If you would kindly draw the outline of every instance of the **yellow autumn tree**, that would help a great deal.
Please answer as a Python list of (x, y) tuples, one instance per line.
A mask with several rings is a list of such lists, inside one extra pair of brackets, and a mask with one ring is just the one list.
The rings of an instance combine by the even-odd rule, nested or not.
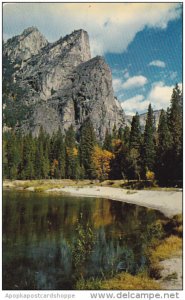
[(110, 163), (111, 161), (114, 157), (113, 153), (110, 152), (106, 150), (102, 150), (99, 146), (96, 145), (94, 148), (92, 155), (92, 160), (93, 168), (95, 172), (96, 177), (101, 180), (105, 180), (107, 179), (110, 172)]
[(154, 181), (155, 177), (155, 173), (153, 171), (147, 170), (146, 173), (146, 179), (152, 181)]
[(122, 143), (123, 142), (119, 139), (113, 139), (112, 141), (112, 145), (113, 149), (117, 149), (121, 147)]
[(73, 151), (73, 156), (76, 157), (78, 156), (78, 149), (75, 147), (74, 146), (72, 153)]

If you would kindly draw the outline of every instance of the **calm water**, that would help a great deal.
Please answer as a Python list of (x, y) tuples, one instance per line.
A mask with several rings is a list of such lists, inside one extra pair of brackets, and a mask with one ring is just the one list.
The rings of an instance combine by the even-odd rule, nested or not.
[[(151, 230), (150, 230), (157, 219), (164, 219), (163, 215), (156, 211), (138, 206), (104, 199), (67, 197), (69, 196), (50, 195), (22, 192), (5, 191), (3, 198), (3, 289), (73, 289), (76, 276), (79, 272), (83, 273), (83, 277), (102, 276), (102, 273), (125, 271), (135, 274), (147, 267), (147, 258), (145, 254), (146, 247), (150, 240)], [(83, 240), (88, 240), (91, 247), (91, 249), (79, 270), (75, 269), (74, 264), (74, 259), (80, 255), (79, 250), (76, 254), (74, 245), (82, 240), (79, 230), (79, 223), (83, 236)], [(88, 234), (90, 228), (92, 235), (90, 239)]]

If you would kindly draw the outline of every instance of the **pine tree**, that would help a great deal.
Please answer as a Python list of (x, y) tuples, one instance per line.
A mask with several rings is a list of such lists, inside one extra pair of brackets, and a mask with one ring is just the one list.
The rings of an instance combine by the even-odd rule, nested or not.
[(118, 130), (117, 138), (113, 139), (112, 142), (112, 150), (114, 157), (111, 162), (111, 166), (110, 177), (112, 179), (124, 179), (128, 178), (128, 164), (129, 150), (129, 146), (130, 130), (128, 126), (124, 126), (126, 127), (122, 131)]
[(47, 178), (49, 174), (49, 137), (48, 135), (44, 133), (42, 126), (40, 129), (39, 135), (36, 141), (36, 151), (34, 168), (35, 170), (35, 175), (37, 179)]
[(44, 160), (44, 156), (43, 145), (42, 141), (38, 138), (36, 141), (36, 145), (35, 160), (34, 167), (35, 171), (35, 175), (36, 179), (42, 179), (42, 165)]
[(51, 177), (58, 178), (65, 178), (65, 172), (66, 166), (65, 157), (66, 159), (65, 144), (64, 139), (60, 127), (58, 131), (56, 134), (53, 134), (50, 140), (50, 151), (49, 155), (50, 161), (50, 167), (51, 165), (50, 171)]
[(6, 147), (7, 155), (7, 169), (8, 178), (12, 179), (16, 179), (18, 178), (18, 174), (19, 166), (21, 159), (20, 155), (19, 146), (18, 140), (16, 135), (13, 131), (8, 134), (8, 135)]
[(23, 144), (22, 157), (22, 161), (21, 166), (22, 172), (21, 177), (23, 177), (23, 179), (34, 179), (35, 175), (34, 161), (35, 155), (35, 147), (33, 138), (32, 138), (31, 134), (26, 136), (23, 139)]
[(141, 130), (139, 116), (137, 112), (136, 114), (132, 119), (130, 135), (129, 142), (129, 154), (127, 162), (128, 164), (128, 168), (129, 178), (136, 179), (136, 178), (140, 180), (141, 166)]
[(129, 141), (129, 148), (132, 149), (138, 149), (136, 150), (140, 151), (141, 141), (141, 132), (140, 121), (138, 113), (137, 112), (135, 116), (133, 116), (131, 126), (130, 136)]
[(181, 151), (182, 145), (182, 129), (183, 125), (182, 114), (182, 94), (177, 84), (173, 90), (173, 91), (171, 99), (171, 104), (169, 112), (169, 126), (172, 137), (172, 141), (174, 149), (174, 150), (178, 156), (179, 155)]
[(67, 178), (74, 179), (79, 179), (80, 177), (80, 172), (79, 155), (79, 151), (76, 142), (75, 136), (75, 132), (72, 125), (71, 125), (68, 130), (67, 130), (65, 139), (66, 151), (66, 174)]
[(44, 149), (44, 153), (42, 165), (42, 171), (41, 175), (42, 173), (42, 178), (47, 179), (49, 175), (50, 166), (49, 161), (49, 153), (48, 155), (49, 150), (48, 147), (45, 147)]
[(169, 130), (167, 116), (167, 112), (166, 114), (164, 110), (162, 110), (160, 115), (158, 128), (157, 132), (158, 136), (158, 140), (156, 152), (156, 171), (157, 179), (159, 179), (159, 182), (163, 184), (167, 182), (170, 177), (172, 172), (171, 167), (171, 161), (173, 160), (172, 155), (172, 137)]
[(112, 136), (107, 128), (105, 135), (105, 137), (103, 145), (103, 149), (111, 152), (113, 150), (112, 147)]
[(7, 169), (8, 178), (13, 179), (17, 179), (18, 177), (18, 171), (21, 158), (20, 157), (19, 145), (15, 132), (11, 132), (8, 136), (6, 148), (7, 152), (7, 165), (8, 171)]
[(111, 167), (110, 178), (113, 179), (121, 179), (123, 178), (122, 161), (124, 158), (124, 152), (123, 147), (125, 150), (125, 147), (120, 139), (115, 139), (112, 141), (113, 149), (113, 153), (114, 159), (111, 160)]
[(182, 179), (182, 172), (183, 172), (182, 168), (183, 162), (182, 163), (183, 151), (183, 122), (182, 101), (182, 94), (179, 88), (178, 83), (173, 90), (173, 91), (171, 99), (171, 103), (168, 116), (168, 122), (170, 131), (172, 138), (173, 160), (173, 174), (174, 179)]
[(63, 136), (60, 129), (59, 130), (57, 134), (57, 140), (56, 144), (57, 144), (56, 146), (58, 150), (58, 156), (57, 154), (58, 162), (58, 173), (59, 171), (58, 177), (61, 178), (65, 178), (65, 170), (66, 166), (65, 157), (65, 145), (64, 141)]
[(163, 110), (161, 110), (161, 112), (159, 120), (158, 131), (157, 129), (158, 137), (158, 151), (159, 153), (163, 153), (167, 150), (170, 149), (172, 142), (172, 140), (168, 125), (167, 115), (165, 111)]
[(118, 132), (117, 131), (116, 124), (114, 124), (112, 132), (112, 135), (113, 139), (117, 139)]
[(88, 178), (93, 178), (94, 176), (94, 172), (92, 164), (92, 155), (94, 148), (94, 147), (96, 144), (96, 139), (95, 134), (92, 123), (91, 123), (90, 119), (87, 119), (85, 123), (83, 125), (81, 129), (80, 144), (80, 160), (81, 166), (83, 166), (85, 173), (85, 177)]
[(154, 118), (153, 111), (150, 103), (148, 109), (148, 110), (146, 123), (144, 133), (143, 152), (144, 173), (146, 173), (147, 170), (153, 171), (154, 170), (155, 158), (155, 134)]
[(128, 126), (126, 125), (124, 129), (123, 135), (123, 139), (124, 145), (128, 147), (129, 146), (130, 134), (130, 130)]
[(118, 130), (118, 139), (121, 139), (119, 140), (124, 141), (124, 129), (121, 125)]
[(8, 178), (8, 167), (7, 152), (7, 137), (5, 132), (3, 135), (3, 139), (2, 143), (3, 141), (2, 154), (2, 159), (3, 171), (2, 169), (3, 173), (3, 179)]

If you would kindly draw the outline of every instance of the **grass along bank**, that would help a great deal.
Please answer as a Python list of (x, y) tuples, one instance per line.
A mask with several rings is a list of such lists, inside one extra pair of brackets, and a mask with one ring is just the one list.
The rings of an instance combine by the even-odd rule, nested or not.
[[(173, 271), (173, 268), (175, 268), (175, 265), (172, 266), (171, 273), (164, 277), (160, 275), (163, 270), (163, 266), (159, 263), (164, 260), (169, 259), (173, 257), (183, 255), (178, 253), (182, 251), (182, 239), (177, 237), (171, 236), (161, 243), (156, 248), (152, 249), (151, 266), (150, 264), (149, 274), (147, 271), (134, 276), (128, 273), (123, 272), (114, 276), (115, 277), (104, 279), (99, 279), (93, 278), (88, 280), (80, 279), (76, 285), (76, 289), (83, 290), (85, 289), (90, 290), (98, 289), (101, 290), (160, 290), (167, 289), (171, 290), (176, 289), (176, 282), (173, 281), (179, 280), (182, 287), (182, 278), (177, 278), (181, 275)], [(152, 278), (150, 273), (153, 267), (153, 275), (154, 273), (154, 269), (159, 278), (158, 279)], [(162, 250), (164, 246), (164, 254)]]
[[(158, 228), (154, 235), (151, 244), (147, 250), (146, 250), (149, 261), (148, 269), (146, 269), (141, 273), (139, 273), (135, 276), (125, 272), (120, 273), (110, 277), (105, 276), (101, 279), (93, 278), (86, 280), (83, 278), (79, 279), (76, 285), (76, 289), (82, 290), (86, 289), (87, 290), (170, 290), (181, 289), (182, 287), (181, 269), (182, 269), (182, 233), (181, 229), (182, 225), (182, 214), (180, 214), (175, 216), (167, 221), (160, 221), (155, 228)], [(164, 269), (168, 261), (170, 264), (170, 273)], [(176, 268), (176, 262), (178, 259), (180, 262), (181, 268)], [(170, 229), (173, 233), (173, 235), (169, 234)], [(158, 239), (157, 236), (162, 236)]]
[(4, 180), (3, 183), (3, 188), (8, 189), (13, 189), (29, 191), (38, 192), (42, 192), (46, 191), (50, 189), (56, 189), (56, 188), (60, 189), (70, 186), (81, 187), (89, 185), (94, 182), (87, 180), (79, 180), (79, 181), (67, 179), (43, 179), (39, 180)]
[(39, 192), (45, 191), (49, 189), (62, 188), (69, 186), (79, 187), (88, 186), (94, 186), (107, 187), (120, 188), (128, 190), (144, 190), (165, 191), (179, 191), (179, 188), (171, 187), (160, 187), (155, 184), (154, 185), (152, 181), (142, 180), (139, 181), (135, 180), (106, 180), (102, 182), (99, 182), (99, 180), (82, 180), (60, 179), (55, 179), (21, 180), (11, 180), (5, 179), (3, 182), (3, 187), (5, 188), (18, 189), (22, 189), (24, 190), (32, 188), (32, 191)]
[(122, 273), (118, 274), (112, 278), (100, 280), (92, 278), (93, 279), (87, 280), (81, 279), (77, 282), (76, 287), (76, 289), (81, 290), (157, 290), (161, 289), (160, 283), (150, 278), (145, 274), (141, 274), (134, 276), (128, 273)]

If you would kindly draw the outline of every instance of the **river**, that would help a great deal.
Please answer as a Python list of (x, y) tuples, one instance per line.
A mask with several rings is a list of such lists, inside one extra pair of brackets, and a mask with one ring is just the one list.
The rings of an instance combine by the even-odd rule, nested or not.
[(106, 199), (75, 197), (52, 194), (47, 194), (19, 191), (9, 191), (7, 190), (3, 192), (3, 289), (8, 290), (65, 290), (74, 289), (76, 280), (81, 276), (85, 278), (96, 277), (101, 277), (105, 274), (114, 274), (121, 271), (125, 271), (130, 273), (135, 274), (147, 268), (148, 260), (146, 253), (146, 249), (151, 239), (151, 235), (152, 229), (158, 219), (167, 219), (163, 214), (158, 211), (134, 205)]

